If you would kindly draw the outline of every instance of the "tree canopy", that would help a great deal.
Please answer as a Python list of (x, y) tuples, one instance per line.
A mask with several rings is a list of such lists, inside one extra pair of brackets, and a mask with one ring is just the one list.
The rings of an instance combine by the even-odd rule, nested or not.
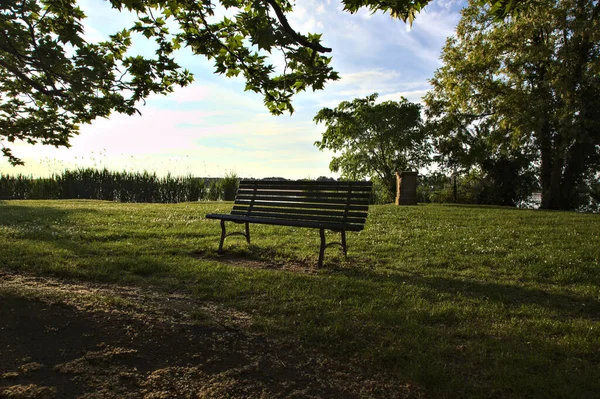
[[(242, 75), (246, 82), (246, 89), (262, 94), (267, 108), (274, 114), (293, 111), (291, 100), (294, 94), (307, 89), (319, 90), (329, 81), (338, 79), (338, 74), (329, 66), (331, 59), (325, 55), (332, 50), (321, 45), (319, 34), (304, 34), (296, 32), (286, 18), (293, 9), (292, 2), (284, 0), (108, 0), (114, 9), (133, 11), (138, 19), (101, 42), (91, 44), (85, 40), (83, 24), (86, 16), (75, 0), (4, 0), (0, 5), (0, 148), (12, 164), (22, 163), (7, 146), (16, 140), (68, 147), (70, 138), (78, 133), (79, 126), (100, 117), (107, 117), (113, 112), (132, 114), (138, 112), (138, 104), (153, 93), (169, 93), (177, 86), (185, 86), (193, 80), (189, 71), (180, 68), (173, 53), (182, 46), (213, 60), (215, 71), (228, 77)], [(346, 12), (355, 13), (362, 7), (387, 12), (393, 17), (412, 22), (415, 16), (430, 0), (342, 0)], [(138, 33), (156, 42), (155, 57), (131, 54), (133, 33)], [(531, 0), (501, 0), (494, 3), (498, 18), (521, 9), (521, 4), (529, 4)], [(286, 67), (283, 73), (277, 74), (267, 55), (276, 50), (282, 51)], [(218, 4), (237, 12), (234, 18), (215, 19), (215, 8)]]
[(593, 0), (539, 1), (541, 7), (517, 18), (510, 19), (501, 25), (494, 24), (495, 18), (493, 8), (480, 6), (473, 2), (465, 9), (455, 37), (449, 39), (443, 51), (444, 66), (437, 71), (431, 82), (434, 89), (426, 96), (427, 113), (435, 127), (438, 149), (448, 162), (468, 167), (474, 163), (503, 158), (506, 162), (521, 163), (520, 177), (529, 165), (536, 167), (541, 186), (543, 208), (573, 209), (579, 205), (578, 191), (600, 171), (600, 33), (599, 24), (600, 4)]
[(314, 143), (321, 150), (328, 149), (340, 154), (331, 160), (330, 169), (335, 172), (342, 171), (342, 177), (355, 180), (370, 177), (380, 181), (390, 197), (395, 191), (395, 172), (405, 170), (416, 169), (427, 164), (429, 157), (429, 146), (421, 127), (421, 106), (403, 98), (399, 101), (387, 101), (377, 104), (375, 99), (379, 96), (375, 93), (366, 97), (342, 102), (334, 109), (324, 108), (319, 111), (314, 119), (316, 123), (325, 122), (326, 130), (322, 136), (322, 140)]
[[(83, 22), (86, 16), (74, 0), (5, 0), (0, 6), (0, 143), (3, 152), (14, 165), (21, 162), (5, 144), (16, 140), (68, 147), (70, 138), (78, 132), (79, 125), (116, 112), (131, 114), (138, 112), (137, 105), (152, 93), (169, 93), (176, 86), (184, 86), (192, 82), (192, 75), (178, 65), (173, 52), (184, 45), (195, 53), (214, 60), (215, 72), (231, 76), (243, 75), (247, 89), (263, 94), (266, 107), (275, 114), (293, 110), (291, 99), (293, 94), (308, 88), (320, 90), (326, 81), (338, 79), (338, 74), (329, 66), (330, 58), (324, 55), (332, 50), (320, 45), (320, 34), (298, 34), (289, 24), (286, 17), (293, 5), (287, 0), (219, 0), (223, 7), (237, 10), (235, 17), (215, 21), (214, 13), (217, 2), (188, 0), (109, 0), (113, 8), (135, 12), (138, 19), (100, 43), (89, 43), (84, 38)], [(419, 1), (385, 1), (347, 0), (344, 7), (347, 11), (354, 12), (366, 5), (373, 10), (389, 11), (395, 18), (410, 19), (421, 6)], [(132, 33), (139, 33), (156, 42), (156, 56), (130, 55)], [(279, 49), (285, 58), (286, 71), (278, 75), (266, 55)]]

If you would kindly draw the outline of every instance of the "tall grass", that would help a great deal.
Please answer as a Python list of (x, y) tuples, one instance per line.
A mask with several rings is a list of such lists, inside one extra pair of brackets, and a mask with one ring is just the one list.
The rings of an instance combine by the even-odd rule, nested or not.
[[(35, 178), (19, 174), (15, 176), (0, 174), (0, 198), (41, 199), (93, 199), (124, 202), (173, 203), (203, 200), (206, 196), (205, 183), (204, 179), (190, 176), (174, 176), (170, 174), (160, 178), (156, 173), (142, 172), (118, 172), (105, 169), (82, 168), (74, 170), (66, 170), (49, 178)], [(217, 199), (224, 195), (217, 193)]]

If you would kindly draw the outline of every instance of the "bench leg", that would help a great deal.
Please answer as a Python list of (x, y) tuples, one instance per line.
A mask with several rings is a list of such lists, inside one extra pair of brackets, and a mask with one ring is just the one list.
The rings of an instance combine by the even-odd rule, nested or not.
[(345, 230), (340, 231), (342, 243), (337, 242), (333, 242), (327, 245), (325, 237), (325, 229), (320, 229), (320, 233), (321, 241), (319, 257), (318, 265), (319, 269), (323, 264), (325, 250), (328, 246), (335, 245), (341, 245), (344, 256), (347, 257), (347, 253), (346, 234)]
[(320, 230), (320, 236), (321, 240), (319, 257), (318, 264), (318, 268), (322, 268), (323, 264), (324, 255), (326, 247), (325, 238), (325, 231), (322, 227)]
[(219, 246), (218, 253), (222, 253), (223, 249), (224, 241), (227, 236), (236, 235), (241, 235), (245, 237), (248, 244), (250, 244), (250, 235), (249, 224), (247, 221), (245, 224), (245, 234), (241, 232), (235, 232), (228, 234), (226, 234), (225, 220), (221, 218), (221, 231), (222, 229), (221, 236)]
[(220, 242), (219, 246), (218, 253), (222, 253), (223, 252), (223, 248), (224, 240), (226, 236), (225, 220), (221, 219), (221, 228), (222, 230)]

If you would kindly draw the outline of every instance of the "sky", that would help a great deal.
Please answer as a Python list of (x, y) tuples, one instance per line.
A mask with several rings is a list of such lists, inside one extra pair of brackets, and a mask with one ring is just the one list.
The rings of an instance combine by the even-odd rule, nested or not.
[[(460, 17), (460, 10), (465, 4), (463, 0), (435, 0), (417, 15), (412, 27), (381, 12), (373, 14), (365, 9), (353, 15), (343, 11), (342, 2), (334, 0), (297, 0), (293, 13), (288, 18), (291, 26), (299, 33), (322, 33), (322, 45), (333, 48), (331, 65), (341, 76), (340, 81), (327, 83), (324, 90), (303, 92), (295, 96), (293, 103), (295, 111), (292, 115), (272, 116), (265, 107), (260, 93), (244, 92), (245, 83), (241, 77), (231, 79), (214, 73), (213, 63), (184, 49), (177, 54), (178, 64), (194, 73), (195, 82), (166, 96), (152, 95), (140, 109), (142, 115), (130, 116), (115, 113), (108, 119), (97, 119), (92, 124), (82, 126), (79, 135), (73, 138), (70, 149), (20, 143), (12, 144), (13, 153), (25, 161), (26, 166), (12, 167), (0, 156), (0, 173), (23, 174), (45, 177), (68, 168), (88, 167), (107, 168), (113, 170), (148, 171), (163, 175), (167, 173), (203, 177), (219, 177), (228, 174), (257, 178), (278, 176), (293, 179), (340, 176), (328, 168), (334, 153), (318, 150), (313, 143), (320, 139), (326, 127), (313, 123), (313, 117), (323, 107), (334, 108), (338, 103), (378, 92), (380, 101), (399, 100), (401, 96), (418, 103), (430, 87), (428, 81), (442, 64), (439, 57), (447, 37), (452, 35)], [(88, 17), (85, 21), (85, 36), (88, 41), (98, 41), (131, 24), (131, 16), (111, 9), (106, 0), (80, 0), (79, 4)], [(145, 50), (146, 43), (134, 41), (133, 52)], [(273, 62), (276, 67), (282, 60), (275, 58)]]

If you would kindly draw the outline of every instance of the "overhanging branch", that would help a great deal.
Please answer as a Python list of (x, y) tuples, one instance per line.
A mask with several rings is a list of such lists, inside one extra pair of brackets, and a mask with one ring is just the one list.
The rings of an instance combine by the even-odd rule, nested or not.
[(0, 65), (10, 72), (22, 81), (25, 82), (35, 89), (43, 94), (50, 96), (55, 96), (65, 98), (70, 97), (64, 91), (54, 88), (50, 91), (41, 84), (30, 78), (24, 73), (13, 67), (7, 63), (0, 59)]
[(279, 21), (282, 25), (285, 31), (295, 40), (300, 44), (304, 46), (312, 49), (317, 52), (323, 53), (327, 53), (332, 51), (332, 49), (324, 47), (317, 43), (311, 42), (305, 37), (301, 35), (294, 31), (292, 27), (290, 26), (284, 13), (280, 7), (275, 0), (262, 0), (271, 6), (275, 12)]

